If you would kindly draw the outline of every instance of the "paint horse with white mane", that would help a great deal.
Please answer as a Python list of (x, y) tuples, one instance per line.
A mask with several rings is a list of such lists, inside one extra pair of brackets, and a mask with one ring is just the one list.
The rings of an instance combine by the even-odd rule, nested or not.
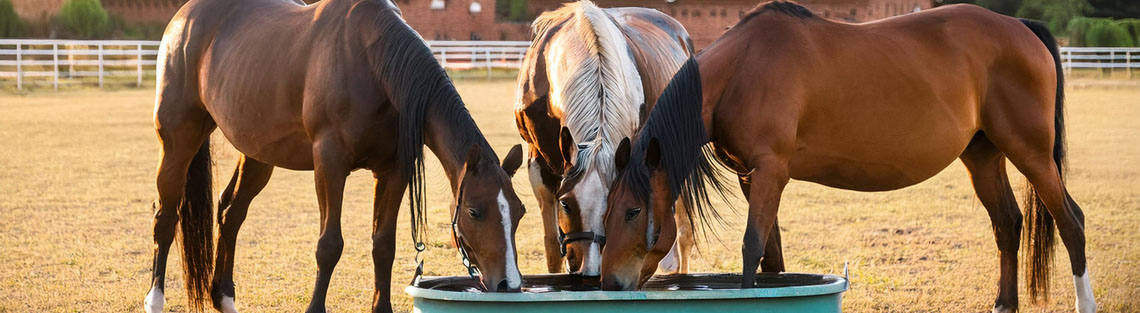
[[(563, 256), (570, 273), (597, 276), (600, 265), (600, 252), (605, 240), (602, 218), (610, 185), (615, 177), (612, 159), (615, 149), (622, 138), (634, 135), (649, 109), (675, 72), (692, 52), (691, 41), (686, 30), (674, 19), (653, 9), (637, 8), (599, 8), (589, 1), (579, 1), (540, 15), (533, 24), (535, 37), (520, 70), (515, 108), (517, 125), (521, 135), (530, 147), (529, 171), (532, 185), (541, 207), (544, 225), (548, 270), (553, 273), (562, 272)], [(680, 244), (671, 249), (671, 256), (663, 260), (661, 268), (667, 272), (687, 272), (687, 258), (693, 244), (691, 229), (682, 227)], [(685, 216), (677, 224), (690, 225)]]

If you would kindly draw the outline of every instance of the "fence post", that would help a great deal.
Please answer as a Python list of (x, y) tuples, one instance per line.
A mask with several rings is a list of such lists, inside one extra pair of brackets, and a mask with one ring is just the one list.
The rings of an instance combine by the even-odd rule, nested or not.
[(59, 71), (58, 44), (53, 44), (53, 86), (54, 90), (58, 90), (59, 86)]
[(1132, 71), (1131, 60), (1132, 62), (1131, 55), (1131, 50), (1127, 50), (1126, 53), (1126, 68), (1127, 78), (1130, 79), (1132, 78)]
[(441, 51), (442, 67), (446, 69), (447, 67), (447, 51), (446, 49), (442, 49)]
[(98, 73), (99, 87), (103, 89), (104, 83), (104, 64), (103, 45), (101, 42), (98, 46)]
[(487, 74), (487, 78), (491, 80), (492, 74), (492, 70), (491, 55), (490, 48), (485, 48), (485, 58)]
[(17, 89), (22, 91), (22, 43), (16, 42), (16, 58), (17, 80)]
[(1109, 66), (1108, 74), (1109, 72), (1109, 78), (1111, 78), (1115, 68), (1115, 51), (1113, 50), (1109, 50), (1110, 54), (1109, 63), (1108, 68)]
[(143, 70), (142, 65), (143, 61), (142, 52), (142, 45), (141, 43), (137, 45), (137, 64), (136, 62), (137, 69), (137, 87), (142, 87), (142, 82)]

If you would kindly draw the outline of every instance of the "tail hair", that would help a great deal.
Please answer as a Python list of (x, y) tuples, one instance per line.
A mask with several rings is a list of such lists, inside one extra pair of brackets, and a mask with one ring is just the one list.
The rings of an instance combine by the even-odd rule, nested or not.
[[(1049, 288), (1048, 277), (1051, 270), (1056, 241), (1054, 219), (1046, 209), (1035, 189), (1027, 181), (1026, 186), (1027, 195), (1025, 199), (1026, 203), (1024, 244), (1028, 254), (1026, 261), (1026, 281), (1031, 301), (1036, 302), (1042, 299), (1048, 300), (1048, 294)], [(1026, 25), (1043, 43), (1053, 57), (1057, 80), (1055, 106), (1053, 158), (1062, 182), (1064, 182), (1064, 173), (1066, 149), (1065, 140), (1064, 105), (1064, 75), (1057, 43), (1055, 39), (1044, 24), (1038, 21), (1021, 19), (1022, 23)]]
[(188, 169), (184, 193), (178, 210), (180, 223), (183, 264), (186, 289), (188, 294), (189, 310), (195, 312), (203, 312), (205, 300), (209, 298), (210, 281), (213, 268), (213, 194), (212, 190), (213, 180), (210, 141), (208, 138), (201, 146), (192, 160)]

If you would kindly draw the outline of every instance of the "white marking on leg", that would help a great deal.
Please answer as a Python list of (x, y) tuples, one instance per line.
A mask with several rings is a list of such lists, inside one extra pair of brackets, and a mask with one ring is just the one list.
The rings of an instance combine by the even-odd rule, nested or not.
[(1074, 280), (1076, 296), (1075, 306), (1078, 313), (1092, 313), (1096, 312), (1096, 305), (1092, 290), (1090, 279), (1090, 274), (1087, 265), (1082, 276), (1078, 276), (1074, 275)]
[(1003, 305), (998, 305), (993, 308), (992, 313), (1010, 313), (1011, 311), (1011, 309), (1006, 307)]
[(505, 254), (505, 274), (507, 283), (509, 288), (514, 289), (520, 288), (521, 284), (521, 274), (517, 266), (516, 259), (516, 252), (513, 244), (511, 216), (510, 207), (501, 189), (497, 197), (500, 213), (502, 217), (502, 224), (504, 228), (504, 232), (506, 245)]
[(223, 296), (221, 302), (221, 311), (224, 313), (238, 313), (235, 305), (234, 298), (227, 296)]
[(680, 268), (680, 264), (679, 241), (676, 241), (672, 247), (665, 257), (659, 262), (659, 269), (662, 273), (671, 274), (679, 272)]
[(164, 298), (163, 291), (155, 285), (147, 295), (144, 301), (145, 310), (149, 313), (158, 313), (163, 311), (164, 303)]

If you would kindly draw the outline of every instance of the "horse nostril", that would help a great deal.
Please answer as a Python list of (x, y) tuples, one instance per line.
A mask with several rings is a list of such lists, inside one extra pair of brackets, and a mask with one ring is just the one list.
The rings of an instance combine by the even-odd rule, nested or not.
[(509, 291), (509, 288), (507, 280), (503, 279), (505, 280), (500, 281), (498, 284), (496, 289), (501, 292), (504, 291)]

